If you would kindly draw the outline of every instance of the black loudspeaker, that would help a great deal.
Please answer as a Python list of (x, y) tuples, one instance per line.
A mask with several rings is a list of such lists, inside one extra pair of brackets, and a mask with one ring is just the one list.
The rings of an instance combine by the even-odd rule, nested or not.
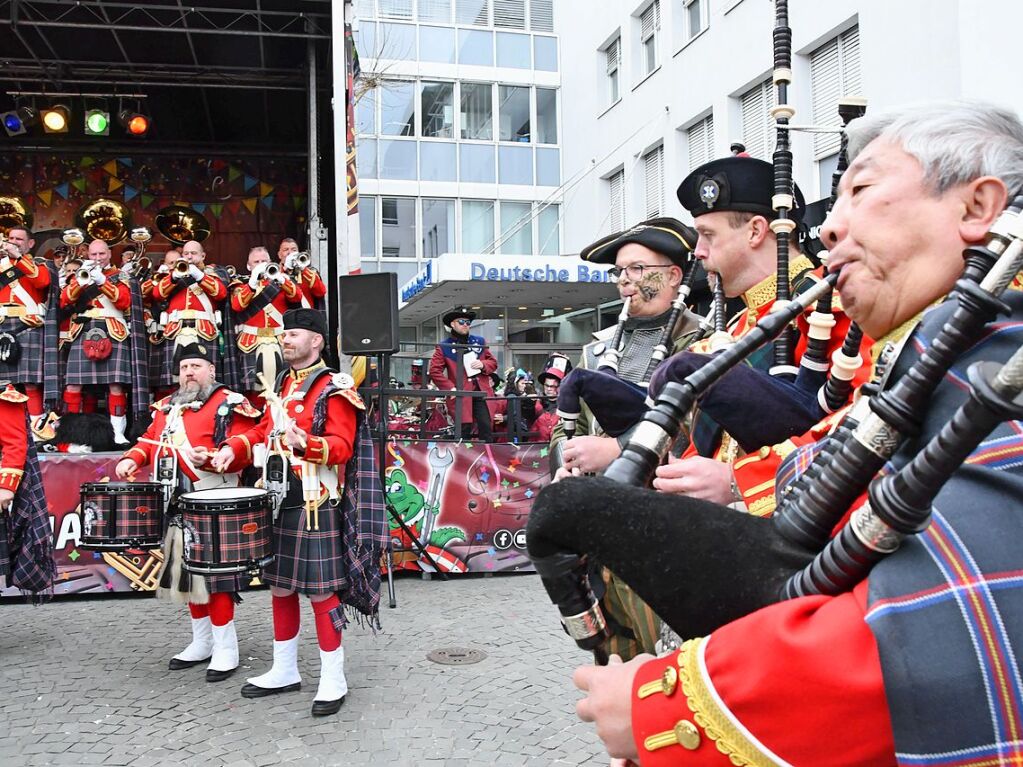
[(343, 353), (352, 355), (391, 354), (398, 352), (399, 343), (397, 275), (392, 272), (339, 276), (340, 328), (340, 346)]

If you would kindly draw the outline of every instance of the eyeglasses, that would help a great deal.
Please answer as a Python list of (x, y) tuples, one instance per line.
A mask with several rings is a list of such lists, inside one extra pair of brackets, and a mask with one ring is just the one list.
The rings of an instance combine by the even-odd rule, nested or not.
[(623, 273), (632, 281), (639, 281), (643, 276), (645, 269), (662, 268), (670, 268), (675, 265), (655, 265), (633, 264), (625, 267), (613, 267), (608, 270), (608, 274), (616, 280), (620, 279)]
[(454, 324), (469, 326), (471, 325), (471, 320), (465, 319), (455, 319)]

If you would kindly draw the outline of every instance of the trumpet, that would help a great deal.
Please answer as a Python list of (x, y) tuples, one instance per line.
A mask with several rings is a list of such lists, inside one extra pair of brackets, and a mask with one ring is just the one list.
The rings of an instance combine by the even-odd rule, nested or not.
[(271, 280), (277, 278), (281, 273), (281, 268), (275, 263), (268, 261), (261, 276), (266, 279)]
[(187, 275), (190, 270), (190, 263), (184, 259), (178, 259), (175, 264), (172, 271), (174, 276), (179, 277)]
[(81, 286), (92, 284), (94, 280), (93, 276), (96, 268), (94, 262), (92, 265), (79, 268), (75, 273), (76, 279)]
[(311, 258), (307, 252), (298, 252), (289, 255), (286, 259), (286, 268), (292, 272), (299, 273), (310, 267), (311, 263)]
[(149, 277), (152, 272), (152, 262), (147, 256), (140, 256), (135, 259), (127, 263), (122, 265), (121, 270), (122, 273), (140, 280)]

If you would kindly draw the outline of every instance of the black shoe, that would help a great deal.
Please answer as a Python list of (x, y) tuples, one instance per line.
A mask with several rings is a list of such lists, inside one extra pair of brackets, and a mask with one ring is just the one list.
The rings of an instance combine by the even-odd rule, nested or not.
[(297, 691), (301, 689), (301, 683), (297, 682), (292, 684), (274, 688), (265, 688), (247, 682), (241, 689), (241, 695), (246, 698), (259, 698), (286, 692)]
[(237, 667), (231, 669), (222, 671), (220, 670), (207, 669), (206, 674), (206, 682), (219, 682), (225, 680), (234, 674), (237, 669)]
[(184, 660), (176, 658), (171, 658), (168, 664), (168, 669), (174, 671), (187, 669), (201, 664), (208, 663), (211, 656), (205, 657), (207, 658), (196, 660)]
[(313, 716), (325, 716), (334, 714), (338, 712), (345, 700), (346, 695), (334, 701), (314, 701), (311, 712)]

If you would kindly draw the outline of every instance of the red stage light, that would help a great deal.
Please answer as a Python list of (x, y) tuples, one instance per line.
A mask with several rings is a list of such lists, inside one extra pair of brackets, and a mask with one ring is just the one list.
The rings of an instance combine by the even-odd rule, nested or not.
[(137, 137), (141, 137), (145, 136), (150, 128), (151, 123), (149, 118), (139, 113), (128, 110), (122, 110), (117, 118), (119, 122), (129, 135)]

